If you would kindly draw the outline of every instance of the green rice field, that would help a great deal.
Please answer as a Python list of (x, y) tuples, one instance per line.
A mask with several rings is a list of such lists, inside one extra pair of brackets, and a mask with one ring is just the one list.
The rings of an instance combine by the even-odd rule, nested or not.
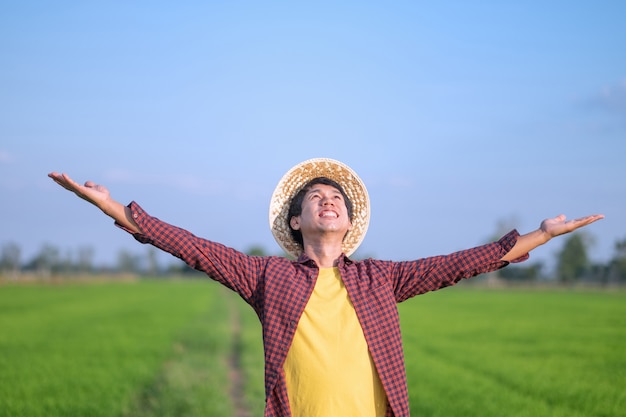
[[(254, 313), (234, 294), (207, 279), (0, 286), (0, 417), (41, 417), (256, 416), (264, 415), (263, 361), (260, 326)], [(412, 416), (450, 417), (455, 416), (559, 416), (580, 417), (626, 416), (626, 291), (584, 290), (518, 290), (488, 289), (460, 286), (417, 297), (400, 305)]]

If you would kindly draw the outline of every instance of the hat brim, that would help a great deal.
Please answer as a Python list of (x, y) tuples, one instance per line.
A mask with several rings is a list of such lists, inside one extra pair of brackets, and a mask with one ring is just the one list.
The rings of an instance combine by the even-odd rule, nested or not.
[(369, 195), (363, 182), (351, 168), (336, 160), (325, 158), (313, 158), (300, 163), (289, 170), (280, 180), (271, 197), (269, 213), (269, 222), (272, 233), (280, 247), (288, 254), (297, 259), (303, 251), (303, 247), (293, 239), (287, 219), (290, 204), (292, 199), (303, 186), (311, 180), (318, 177), (327, 177), (340, 184), (353, 205), (352, 228), (347, 232), (342, 245), (343, 252), (348, 256), (354, 253), (363, 240), (369, 225), (370, 215)]

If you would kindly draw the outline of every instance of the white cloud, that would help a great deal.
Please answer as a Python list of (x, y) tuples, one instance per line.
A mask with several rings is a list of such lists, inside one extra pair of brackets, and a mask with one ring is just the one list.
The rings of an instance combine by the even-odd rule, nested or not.
[(626, 88), (626, 78), (614, 84), (606, 86), (595, 94), (591, 96), (588, 102), (591, 106), (604, 110), (626, 114)]
[(176, 189), (183, 192), (195, 195), (206, 196), (213, 196), (229, 194), (233, 195), (242, 200), (248, 200), (254, 195), (258, 189), (258, 185), (251, 183), (240, 183), (234, 180), (227, 178), (214, 179), (188, 174), (149, 174), (132, 172), (127, 170), (114, 169), (107, 172), (104, 175), (105, 180), (135, 186), (156, 186)]
[(411, 189), (415, 187), (416, 183), (414, 176), (403, 173), (397, 172), (395, 173), (376, 173), (372, 176), (371, 173), (364, 174), (362, 178), (365, 184), (368, 189), (380, 188), (403, 189)]
[(414, 187), (415, 183), (414, 178), (406, 176), (397, 175), (388, 178), (387, 181), (389, 186), (395, 188), (410, 189)]
[(13, 158), (11, 154), (8, 151), (0, 149), (0, 163), (7, 163), (12, 162)]

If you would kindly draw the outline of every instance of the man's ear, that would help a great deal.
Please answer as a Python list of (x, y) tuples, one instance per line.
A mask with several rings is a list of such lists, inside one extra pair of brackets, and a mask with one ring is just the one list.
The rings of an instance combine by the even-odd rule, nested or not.
[(293, 230), (299, 230), (300, 226), (300, 220), (299, 216), (293, 216), (290, 220), (290, 225)]

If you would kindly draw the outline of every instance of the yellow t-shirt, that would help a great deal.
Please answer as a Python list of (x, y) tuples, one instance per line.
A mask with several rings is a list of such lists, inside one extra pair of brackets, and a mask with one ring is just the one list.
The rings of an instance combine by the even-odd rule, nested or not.
[(387, 404), (386, 396), (373, 362), (354, 308), (339, 274), (338, 268), (321, 268), (313, 293), (300, 320), (284, 365), (290, 408), (294, 417), (380, 417), (384, 416)]

